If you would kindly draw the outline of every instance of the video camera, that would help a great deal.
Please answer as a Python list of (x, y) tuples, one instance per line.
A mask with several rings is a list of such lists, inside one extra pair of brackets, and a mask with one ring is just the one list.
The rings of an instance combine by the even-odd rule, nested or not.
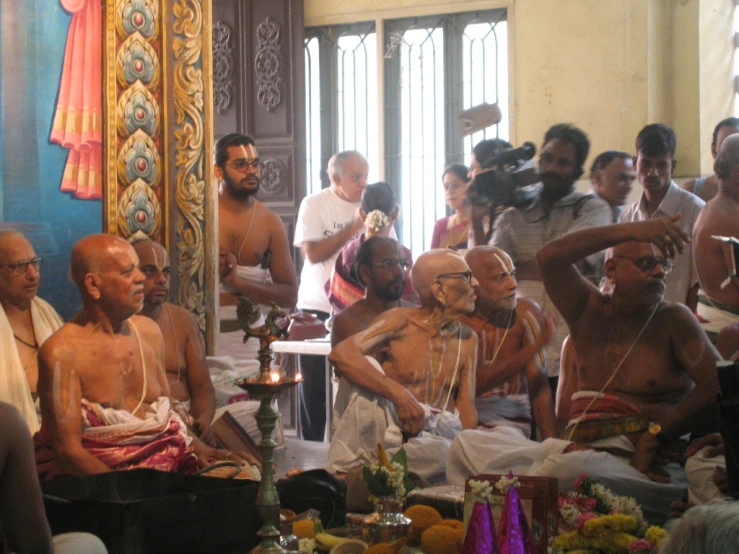
[(473, 180), (467, 190), (467, 203), (473, 205), (491, 205), (495, 208), (500, 207), (519, 207), (530, 204), (537, 192), (523, 188), (539, 182), (538, 173), (534, 165), (525, 163), (533, 158), (536, 152), (536, 146), (530, 142), (526, 142), (518, 148), (508, 149), (502, 146), (504, 142), (500, 141), (501, 147), (494, 150), (491, 156), (484, 160), (478, 160), (483, 169)]

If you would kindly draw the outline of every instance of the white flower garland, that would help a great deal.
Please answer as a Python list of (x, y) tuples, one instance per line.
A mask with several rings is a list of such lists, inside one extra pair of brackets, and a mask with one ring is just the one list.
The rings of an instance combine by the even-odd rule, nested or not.
[(372, 210), (366, 217), (365, 221), (365, 225), (370, 229), (375, 232), (379, 231), (390, 223), (387, 215), (383, 211), (379, 210)]
[(520, 483), (517, 477), (509, 478), (503, 475), (498, 481), (494, 487), (503, 494), (507, 494), (508, 490), (511, 486), (515, 487), (517, 490), (520, 486)]
[(470, 480), (469, 485), (476, 502), (480, 502), (490, 504), (493, 496), (492, 485), (487, 481)]
[[(369, 467), (374, 476), (381, 472), (386, 474), (388, 483), (393, 491), (391, 498), (398, 501), (403, 501), (406, 495), (406, 491), (404, 483), (404, 468), (399, 462), (390, 462), (389, 467), (381, 466), (376, 463), (370, 464)], [(382, 499), (373, 495), (369, 495), (369, 500), (374, 503)]]

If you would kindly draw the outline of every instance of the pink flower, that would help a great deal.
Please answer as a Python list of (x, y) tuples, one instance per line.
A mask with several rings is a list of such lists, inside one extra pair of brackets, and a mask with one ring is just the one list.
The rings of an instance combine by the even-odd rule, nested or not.
[(583, 482), (588, 476), (588, 475), (583, 473), (575, 480), (574, 485), (575, 489), (579, 489), (581, 486)]
[(629, 548), (629, 552), (632, 553), (642, 551), (652, 552), (652, 546), (647, 540), (643, 539), (637, 539), (630, 544)]
[(582, 506), (585, 510), (589, 510), (590, 511), (594, 510), (597, 504), (597, 500), (593, 498), (585, 498), (582, 502)]
[(586, 521), (599, 517), (599, 516), (591, 512), (585, 512), (587, 513), (583, 513), (578, 517), (577, 524), (577, 529), (580, 530), (582, 529)]

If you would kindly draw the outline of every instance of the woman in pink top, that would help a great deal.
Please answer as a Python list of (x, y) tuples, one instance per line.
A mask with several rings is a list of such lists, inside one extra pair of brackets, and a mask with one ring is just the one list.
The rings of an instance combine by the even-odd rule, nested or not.
[(469, 216), (469, 208), (465, 204), (466, 190), (469, 183), (467, 166), (460, 164), (451, 164), (445, 170), (442, 177), (447, 205), (454, 211), (454, 215), (445, 217), (437, 221), (434, 227), (431, 244), (431, 248), (450, 248), (458, 250), (467, 248), (467, 243), (470, 223)]

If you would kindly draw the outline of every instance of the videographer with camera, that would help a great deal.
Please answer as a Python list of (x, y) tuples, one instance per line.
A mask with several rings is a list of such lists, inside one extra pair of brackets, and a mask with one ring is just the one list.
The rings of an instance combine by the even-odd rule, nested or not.
[[(540, 184), (532, 189), (521, 188), (522, 180), (518, 173), (495, 171), (480, 173), (468, 189), (468, 197), (474, 206), (487, 205), (492, 216), (503, 206), (511, 206), (496, 217), (492, 236), (488, 243), (507, 252), (515, 263), (519, 295), (535, 301), (545, 310), (555, 310), (544, 289), (536, 259), (536, 252), (545, 244), (567, 233), (586, 228), (611, 224), (612, 215), (609, 205), (599, 198), (575, 191), (575, 182), (583, 173), (583, 167), (589, 151), (589, 140), (584, 132), (569, 124), (556, 124), (546, 132), (539, 161)], [(560, 352), (562, 343), (568, 332), (565, 322), (558, 317), (555, 332), (547, 352), (547, 362), (550, 386), (555, 395), (558, 381)], [(501, 168), (515, 159), (522, 159), (519, 152), (528, 147), (532, 155), (534, 146), (527, 143), (523, 147), (500, 154), (492, 165)], [(480, 231), (479, 210), (472, 209), (475, 235)], [(583, 264), (595, 266), (603, 258), (596, 254), (585, 260)], [(498, 183), (494, 190), (483, 182), (492, 179)], [(586, 277), (589, 268), (582, 268)]]

